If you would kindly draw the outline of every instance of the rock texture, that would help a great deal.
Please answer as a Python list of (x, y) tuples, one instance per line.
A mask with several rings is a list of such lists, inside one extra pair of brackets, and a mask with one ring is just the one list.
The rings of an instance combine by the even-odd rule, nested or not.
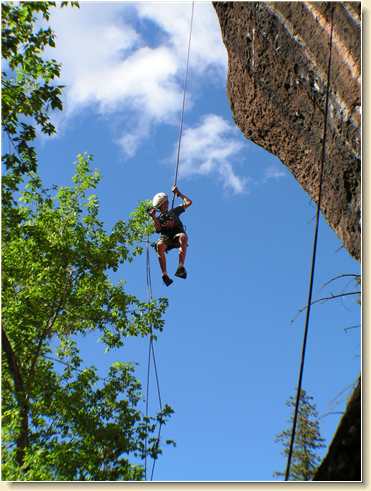
[(361, 478), (361, 455), (360, 451), (361, 433), (361, 381), (359, 380), (358, 384), (348, 404), (347, 409), (339, 425), (326, 457), (321, 464), (316, 473), (313, 480), (318, 481), (359, 481)]
[[(317, 202), (322, 146), (332, 10), (333, 9), (333, 38), (328, 123), (321, 211), (353, 257), (360, 260), (361, 252), (361, 71), (361, 2), (301, 2), (214, 2), (229, 60), (228, 93), (235, 121), (247, 138), (274, 154), (285, 164), (307, 193)], [(315, 481), (361, 481), (361, 389), (359, 383), (349, 403), (325, 458), (315, 477)]]
[(276, 155), (289, 169), (304, 189), (316, 202), (318, 197), (319, 167), (321, 159), (330, 29), (331, 7), (334, 6), (334, 24), (329, 107), (328, 130), (322, 199), (322, 213), (341, 239), (352, 256), (359, 260), (361, 252), (361, 112), (361, 8), (358, 2), (214, 2), (229, 60), (228, 92), (235, 121), (247, 138)]

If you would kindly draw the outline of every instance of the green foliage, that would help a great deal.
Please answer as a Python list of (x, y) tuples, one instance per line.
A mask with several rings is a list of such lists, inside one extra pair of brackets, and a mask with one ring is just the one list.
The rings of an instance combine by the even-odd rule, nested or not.
[[(300, 400), (296, 431), (294, 446), (292, 456), (290, 471), (290, 480), (303, 481), (311, 481), (320, 462), (318, 454), (318, 450), (324, 447), (324, 440), (320, 435), (318, 415), (315, 406), (312, 402), (314, 398), (306, 394), (305, 390), (301, 390)], [(283, 444), (283, 455), (287, 458), (289, 450), (296, 399), (292, 396), (286, 404), (292, 411), (289, 428), (283, 431), (277, 435), (275, 441)], [(285, 476), (285, 472), (274, 472), (275, 477)]]
[(6, 173), (3, 178), (2, 237), (3, 245), (2, 268), (2, 476), (4, 480), (143, 480), (143, 467), (139, 462), (147, 455), (157, 458), (162, 452), (157, 437), (158, 424), (165, 424), (173, 411), (167, 404), (157, 415), (145, 417), (138, 407), (143, 397), (140, 381), (135, 377), (134, 365), (119, 360), (113, 363), (105, 377), (100, 377), (95, 366), (86, 366), (80, 356), (77, 340), (90, 333), (98, 333), (102, 350), (113, 350), (123, 346), (129, 336), (153, 336), (163, 329), (167, 300), (162, 298), (144, 302), (128, 292), (125, 281), (114, 282), (114, 273), (142, 252), (142, 246), (152, 232), (145, 202), (140, 203), (127, 222), (118, 221), (108, 233), (99, 217), (99, 201), (95, 191), (100, 179), (99, 172), (90, 170), (91, 156), (78, 154), (72, 185), (45, 190), (37, 173), (38, 162), (33, 144), (37, 131), (52, 135), (56, 131), (49, 118), (49, 110), (62, 110), (62, 87), (56, 84), (61, 66), (54, 60), (44, 60), (44, 48), (54, 46), (54, 34), (49, 27), (36, 27), (36, 21), (47, 21), (53, 2), (2, 3), (2, 41), (4, 68), (2, 83), (3, 128), (12, 148), (2, 157)]
[[(89, 169), (90, 156), (78, 155), (72, 186), (63, 186), (53, 193), (42, 188), (38, 179), (34, 176), (19, 195), (18, 224), (7, 231), (3, 252), (3, 338), (10, 341), (4, 344), (3, 371), (3, 478), (7, 480), (137, 480), (143, 478), (143, 467), (129, 463), (128, 456), (143, 457), (145, 450), (156, 459), (161, 452), (154, 434), (157, 422), (165, 423), (172, 411), (168, 405), (156, 417), (144, 418), (137, 406), (142, 396), (140, 382), (135, 378), (133, 365), (117, 361), (112, 365), (106, 378), (100, 380), (94, 367), (83, 367), (74, 337), (91, 331), (100, 332), (102, 345), (108, 350), (121, 347), (128, 336), (146, 336), (164, 328), (163, 315), (167, 305), (166, 298), (145, 303), (127, 292), (125, 283), (114, 284), (109, 275), (137, 254), (136, 240), (148, 232), (148, 215), (144, 213), (146, 203), (141, 204), (128, 222), (119, 221), (108, 234), (99, 218), (99, 201), (94, 191), (99, 181), (99, 174)], [(50, 359), (52, 354), (51, 339), (58, 343), (56, 357), (65, 368), (61, 373)]]
[[(46, 47), (55, 47), (55, 35), (49, 27), (36, 28), (36, 22), (41, 20), (48, 21), (50, 14), (50, 8), (56, 6), (55, 2), (5, 2), (1, 4), (2, 18), (2, 55), (3, 59), (2, 84), (2, 127), (9, 140), (11, 147), (2, 157), (4, 166), (7, 172), (3, 179), (3, 201), (11, 199), (11, 191), (16, 190), (23, 176), (37, 170), (37, 157), (32, 143), (36, 136), (37, 129), (48, 135), (55, 133), (55, 128), (49, 117), (49, 110), (62, 110), (62, 85), (55, 85), (55, 80), (60, 76), (60, 64), (53, 59), (45, 60), (43, 54)], [(78, 6), (78, 2), (70, 2), (74, 6)]]

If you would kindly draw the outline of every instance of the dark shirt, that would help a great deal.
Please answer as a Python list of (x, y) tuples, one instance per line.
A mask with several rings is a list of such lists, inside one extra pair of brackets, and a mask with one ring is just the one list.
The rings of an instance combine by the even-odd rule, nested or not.
[(185, 211), (184, 206), (178, 206), (160, 214), (158, 217), (161, 227), (160, 234), (170, 238), (173, 238), (176, 234), (185, 232), (184, 227), (180, 219), (179, 220), (179, 215)]

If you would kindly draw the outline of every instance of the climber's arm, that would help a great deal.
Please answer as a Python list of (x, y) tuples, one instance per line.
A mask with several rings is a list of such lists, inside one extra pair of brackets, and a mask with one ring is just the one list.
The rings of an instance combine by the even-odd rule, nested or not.
[(184, 208), (185, 209), (192, 205), (192, 200), (188, 197), (180, 192), (178, 188), (175, 186), (173, 186), (172, 191), (175, 195), (181, 198), (183, 202), (183, 206)]
[(156, 210), (155, 208), (151, 208), (148, 212), (152, 219), (155, 227), (156, 232), (160, 232), (161, 230), (161, 224), (158, 219), (156, 215)]

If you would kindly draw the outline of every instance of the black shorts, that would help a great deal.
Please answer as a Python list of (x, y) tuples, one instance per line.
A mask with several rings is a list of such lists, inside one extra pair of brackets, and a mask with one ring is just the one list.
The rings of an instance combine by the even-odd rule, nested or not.
[(180, 246), (179, 241), (179, 234), (184, 232), (181, 232), (172, 237), (164, 236), (166, 235), (161, 235), (159, 239), (156, 243), (156, 249), (157, 253), (157, 246), (159, 242), (164, 243), (166, 246), (166, 252), (172, 249), (181, 247)]

